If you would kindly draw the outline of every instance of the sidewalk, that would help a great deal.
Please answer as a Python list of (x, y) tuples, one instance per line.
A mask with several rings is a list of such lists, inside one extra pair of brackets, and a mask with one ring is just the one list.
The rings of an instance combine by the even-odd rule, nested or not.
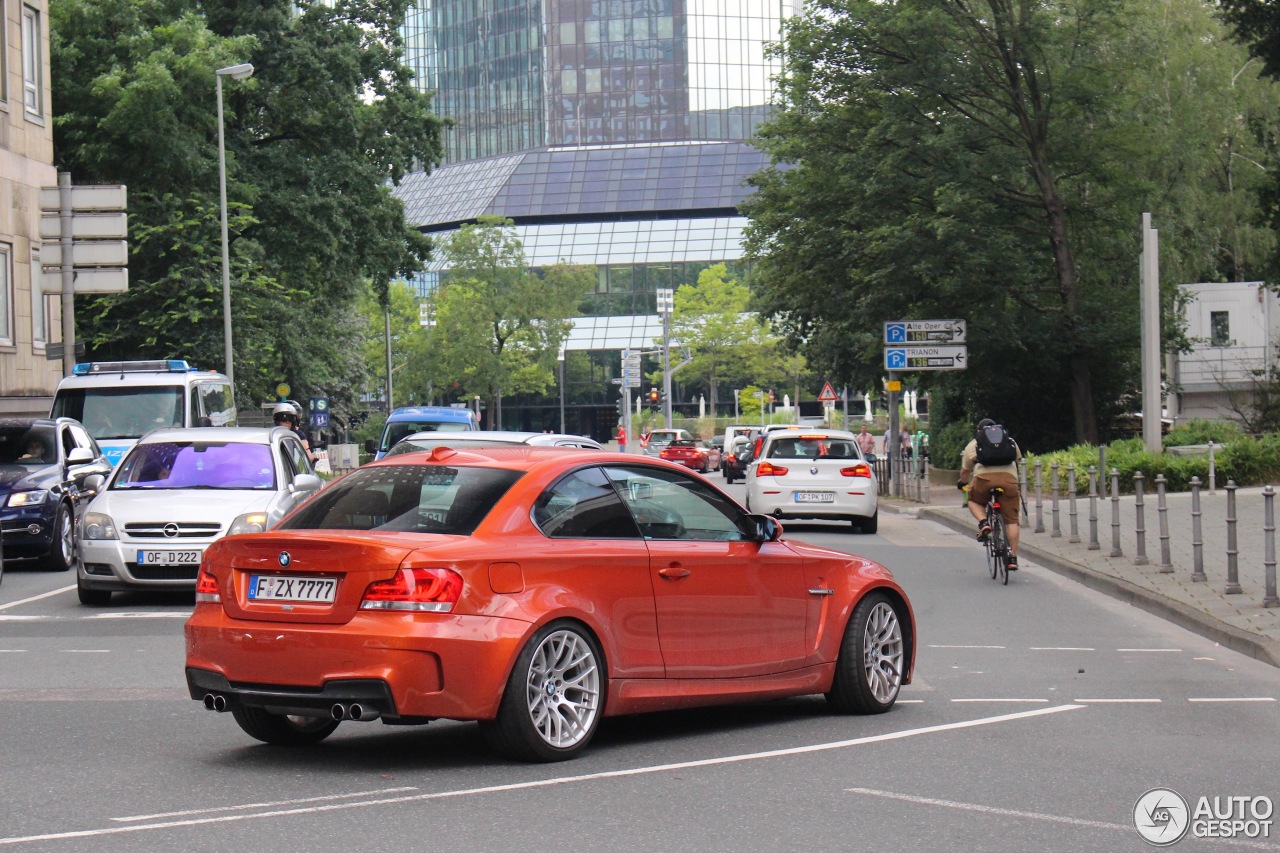
[[(1262, 487), (1236, 489), (1236, 503), (1239, 594), (1226, 594), (1228, 558), (1227, 490), (1220, 487), (1212, 494), (1205, 488), (1201, 490), (1202, 565), (1207, 580), (1192, 581), (1194, 564), (1192, 501), (1190, 493), (1172, 493), (1167, 496), (1168, 550), (1172, 571), (1160, 572), (1162, 554), (1156, 496), (1148, 493), (1144, 499), (1145, 553), (1149, 564), (1135, 565), (1138, 541), (1135, 497), (1097, 498), (1097, 549), (1090, 550), (1090, 500), (1076, 498), (1078, 542), (1072, 543), (1068, 500), (1058, 500), (1059, 536), (1053, 536), (1052, 504), (1047, 494), (1039, 507), (1044, 530), (1038, 534), (1036, 496), (1032, 486), (1027, 497), (1027, 513), (1022, 524), (1019, 553), (1024, 558), (1161, 617), (1244, 654), (1280, 667), (1280, 607), (1264, 607), (1264, 503)], [(949, 503), (926, 505), (882, 497), (882, 507), (936, 521), (971, 537), (977, 532), (975, 523), (957, 492)], [(935, 487), (932, 498), (936, 501), (952, 496)], [(1112, 556), (1117, 531), (1121, 555)], [(1113, 528), (1113, 506), (1120, 523)], [(1280, 516), (1280, 494), (1274, 507)]]

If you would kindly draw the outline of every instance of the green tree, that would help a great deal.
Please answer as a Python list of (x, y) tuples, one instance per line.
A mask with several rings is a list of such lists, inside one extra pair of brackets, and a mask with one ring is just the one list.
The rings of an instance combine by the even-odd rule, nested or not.
[(510, 220), (487, 217), (457, 230), (441, 248), (450, 272), (431, 299), (436, 322), (432, 331), (433, 373), (439, 386), (449, 387), (466, 396), (479, 395), (486, 399), (490, 429), (502, 425), (501, 401), (504, 394), (545, 393), (554, 382), (560, 344), (569, 333), (578, 304), (595, 282), (594, 268), (555, 265), (538, 274), (527, 268), (522, 245)]
[(51, 53), (57, 165), (79, 183), (120, 182), (130, 186), (130, 292), (78, 300), (78, 332), (97, 355), (123, 358), (184, 355), (210, 367), (223, 362), (215, 69), (246, 61), (256, 65), (253, 78), (224, 82), (228, 195), (236, 374), (240, 399), (262, 399), (274, 384), (285, 379), (300, 393), (339, 397), (363, 386), (362, 323), (355, 307), (369, 280), (380, 284), (418, 269), (430, 246), (426, 238), (406, 226), (402, 206), (388, 187), (415, 165), (439, 162), (441, 121), (430, 114), (428, 98), (412, 86), (398, 31), (409, 0), (340, 0), (334, 4), (264, 0), (51, 0)]
[(701, 271), (696, 285), (683, 285), (676, 290), (671, 325), (672, 339), (692, 350), (692, 360), (682, 370), (706, 380), (711, 413), (718, 411), (718, 388), (721, 381), (735, 375), (734, 367), (741, 365), (751, 350), (770, 349), (768, 330), (757, 316), (748, 311), (750, 292), (746, 286), (730, 276), (724, 263), (720, 263)]

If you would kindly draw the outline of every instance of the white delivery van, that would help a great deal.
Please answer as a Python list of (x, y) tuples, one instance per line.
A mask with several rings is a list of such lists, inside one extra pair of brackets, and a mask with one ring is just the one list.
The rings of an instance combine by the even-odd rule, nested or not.
[(184, 360), (157, 360), (77, 363), (71, 375), (61, 380), (55, 395), (51, 416), (73, 418), (80, 421), (97, 442), (113, 465), (118, 464), (125, 453), (143, 435), (157, 428), (236, 425), (236, 411), (230, 379), (221, 373), (197, 370)]

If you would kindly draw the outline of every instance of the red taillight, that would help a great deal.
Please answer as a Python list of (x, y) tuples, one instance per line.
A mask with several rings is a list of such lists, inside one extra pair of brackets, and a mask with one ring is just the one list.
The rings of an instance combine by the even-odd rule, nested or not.
[(757, 468), (756, 472), (757, 476), (784, 476), (788, 474), (788, 468), (774, 465), (768, 462), (761, 462)]
[(870, 467), (864, 463), (859, 463), (855, 465), (841, 469), (841, 475), (847, 477), (860, 477), (869, 478), (872, 476)]
[(195, 602), (200, 603), (220, 603), (220, 592), (216, 578), (202, 565), (198, 575), (195, 593)]
[(460, 596), (463, 584), (462, 578), (453, 571), (442, 568), (403, 568), (392, 579), (371, 583), (366, 590), (359, 609), (366, 610), (400, 610), (442, 612), (450, 612)]

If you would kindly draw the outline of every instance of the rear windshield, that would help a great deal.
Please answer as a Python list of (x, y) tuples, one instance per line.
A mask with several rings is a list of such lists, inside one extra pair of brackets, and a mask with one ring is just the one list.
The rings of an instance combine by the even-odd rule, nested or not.
[(230, 442), (164, 442), (136, 445), (125, 458), (111, 486), (111, 490), (158, 489), (184, 489), (275, 490), (275, 475), (270, 446), (266, 445)]
[(768, 458), (802, 458), (814, 460), (822, 458), (845, 459), (858, 459), (862, 458), (853, 440), (839, 437), (789, 435), (774, 439), (767, 454)]
[(382, 438), (380, 449), (385, 451), (407, 436), (420, 432), (460, 432), (471, 431), (471, 423), (464, 421), (396, 421), (387, 423)]
[(451, 467), (443, 465), (392, 465), (359, 469), (320, 493), (279, 525), (277, 529), (309, 530), (326, 529), (385, 531), (470, 535), (498, 501), (524, 472), (477, 467)]
[(523, 443), (518, 441), (459, 438), (442, 438), (438, 439), (414, 441), (408, 440), (402, 440), (388, 451), (386, 456), (393, 456), (433, 449), (437, 447), (447, 447), (451, 448), (470, 447), (515, 446)]

